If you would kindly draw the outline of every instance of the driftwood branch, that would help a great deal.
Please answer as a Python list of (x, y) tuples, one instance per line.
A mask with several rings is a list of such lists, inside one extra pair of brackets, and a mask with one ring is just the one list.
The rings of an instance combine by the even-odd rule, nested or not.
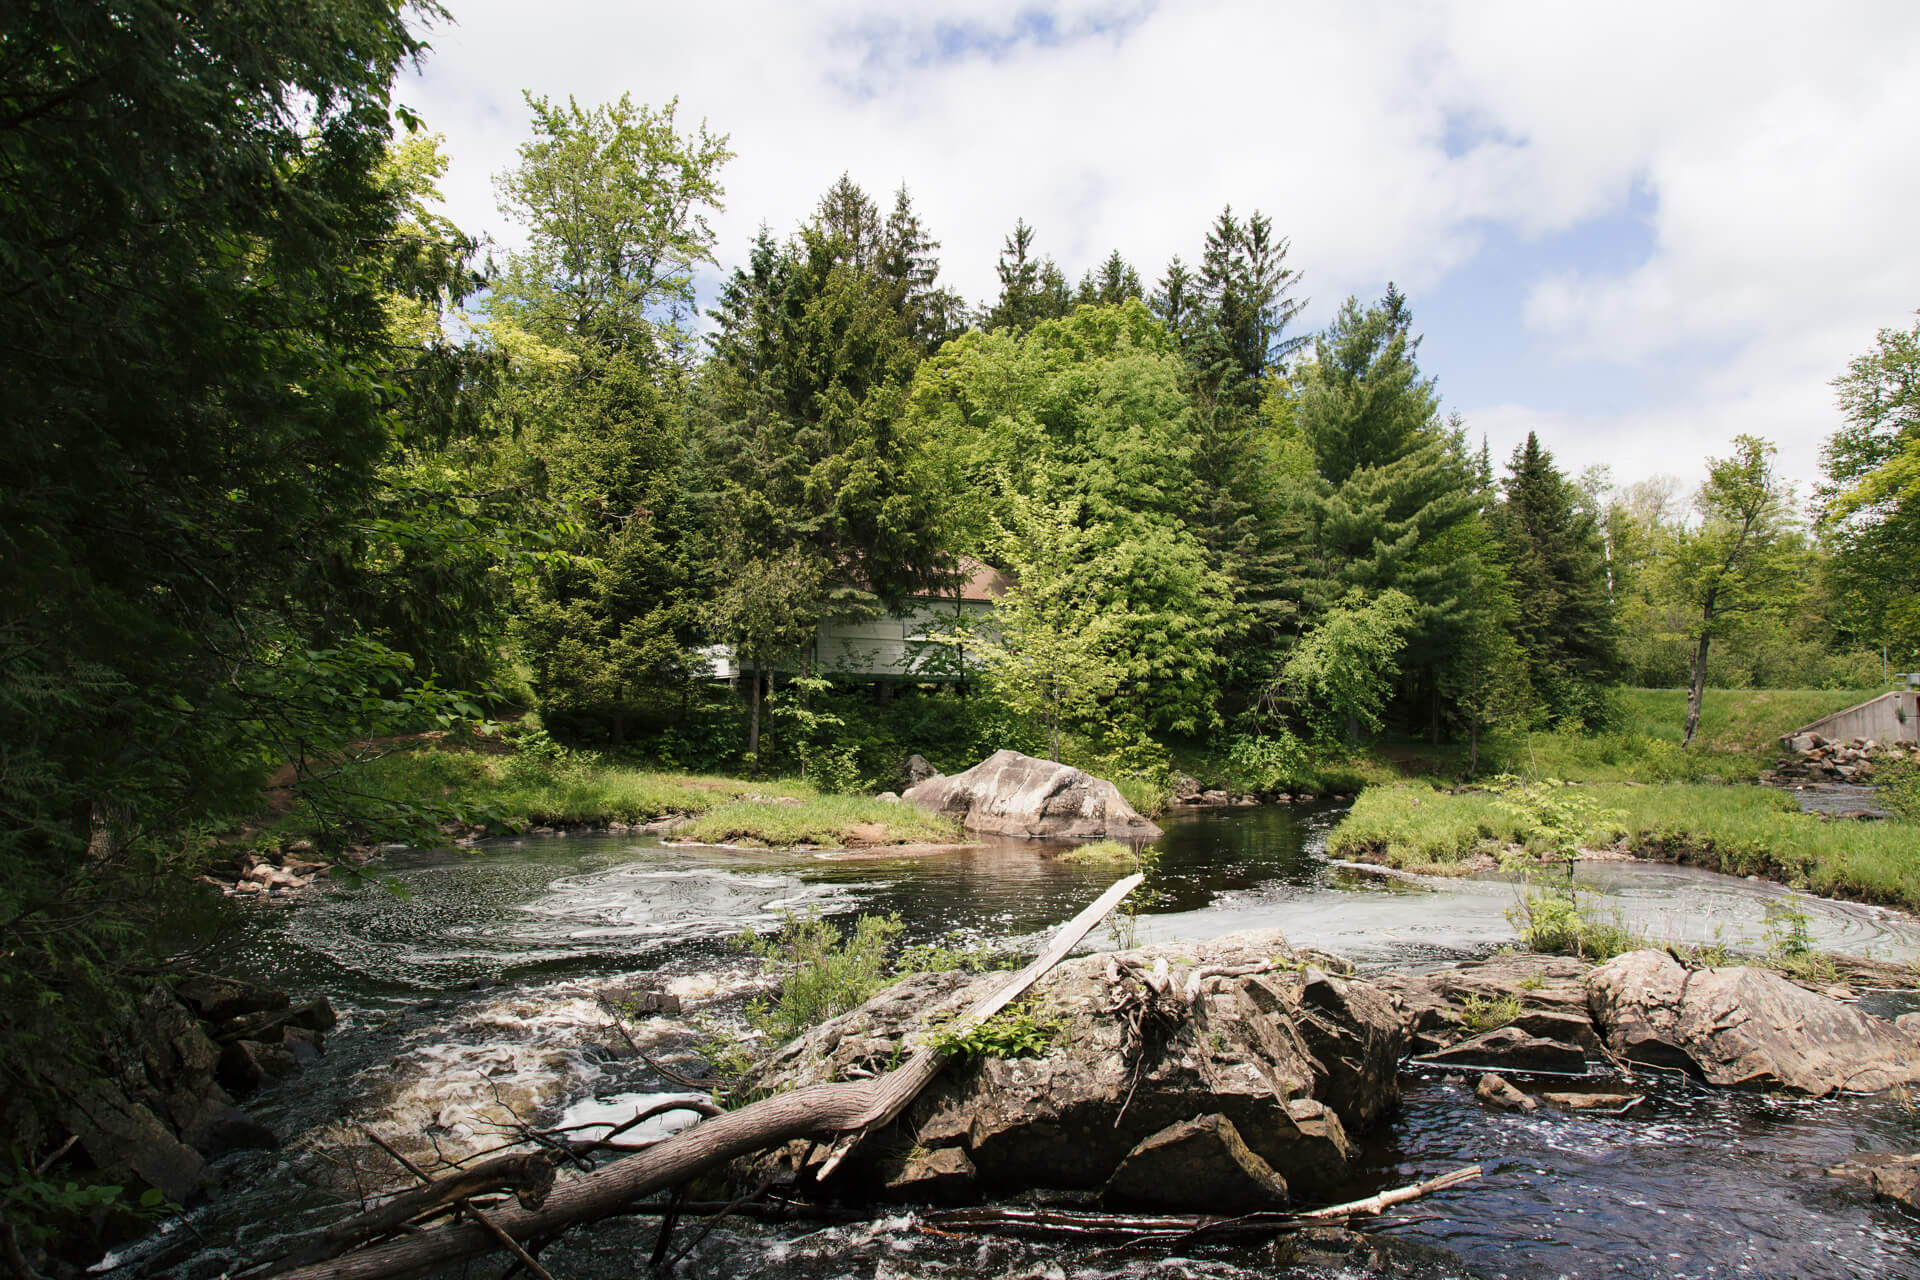
[[(902, 1066), (872, 1079), (810, 1086), (779, 1094), (698, 1123), (653, 1146), (555, 1187), (541, 1210), (533, 1211), (507, 1206), (488, 1213), (490, 1225), (517, 1241), (552, 1235), (578, 1224), (622, 1213), (634, 1201), (738, 1157), (797, 1138), (835, 1139), (838, 1158), (862, 1135), (894, 1121), (937, 1074), (945, 1057), (942, 1049), (926, 1045)], [(283, 1273), (291, 1280), (399, 1280), (492, 1250), (498, 1241), (478, 1224), (450, 1225), (378, 1244), (350, 1255)], [(1042, 956), (979, 1000), (953, 1026), (961, 1037), (1018, 998), (1060, 961), (1144, 878), (1137, 874), (1120, 881), (1060, 930)], [(839, 1159), (831, 1155), (823, 1176)]]
[(920, 1216), (920, 1226), (934, 1231), (1009, 1234), (1060, 1239), (1086, 1239), (1119, 1236), (1135, 1237), (1130, 1243), (1181, 1242), (1204, 1235), (1270, 1235), (1379, 1213), (1389, 1208), (1483, 1176), (1481, 1166), (1475, 1165), (1356, 1201), (1299, 1212), (1263, 1212), (1228, 1218), (1175, 1214), (1125, 1214), (1079, 1210), (991, 1206), (930, 1212)]

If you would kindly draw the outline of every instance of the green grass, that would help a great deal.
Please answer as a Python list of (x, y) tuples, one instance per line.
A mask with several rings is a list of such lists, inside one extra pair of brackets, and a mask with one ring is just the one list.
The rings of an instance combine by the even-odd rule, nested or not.
[(806, 796), (797, 804), (784, 804), (774, 800), (741, 799), (716, 806), (674, 831), (675, 838), (705, 843), (740, 843), (751, 841), (771, 847), (806, 845), (836, 847), (860, 837), (860, 843), (951, 842), (960, 838), (955, 821), (900, 802), (884, 802), (869, 797), (845, 795)]
[[(909, 806), (853, 796), (824, 796), (797, 780), (749, 780), (638, 769), (611, 763), (589, 753), (483, 751), (430, 747), (400, 752), (350, 766), (346, 777), (367, 816), (354, 834), (360, 839), (387, 839), (386, 816), (439, 809), (493, 832), (516, 832), (539, 826), (600, 826), (693, 815), (695, 824), (676, 834), (707, 842), (754, 840), (769, 846), (841, 844), (858, 826), (873, 844), (955, 839), (955, 824)], [(282, 829), (285, 836), (310, 834), (295, 816)]]
[(1105, 839), (1063, 851), (1056, 856), (1058, 861), (1074, 864), (1096, 865), (1134, 866), (1139, 860), (1133, 848), (1120, 841)]
[(1491, 793), (1448, 794), (1422, 782), (1370, 787), (1357, 797), (1348, 816), (1330, 833), (1328, 852), (1336, 858), (1377, 861), (1409, 871), (1432, 874), (1459, 874), (1468, 870), (1468, 860), (1481, 853), (1494, 855), (1509, 844), (1524, 842), (1527, 832), (1521, 819), (1502, 811)]
[[(1597, 784), (1581, 789), (1603, 808), (1621, 812), (1588, 837), (1588, 846), (1618, 842), (1637, 855), (1684, 862), (1736, 875), (1759, 875), (1820, 894), (1920, 909), (1920, 823), (1835, 821), (1800, 813), (1792, 797), (1781, 791), (1756, 786), (1669, 783), (1658, 785)], [(1539, 841), (1522, 818), (1499, 810), (1494, 796), (1486, 793), (1447, 794), (1422, 784), (1370, 789), (1356, 801), (1351, 815), (1330, 834), (1329, 851), (1336, 857), (1364, 858), (1419, 872), (1445, 874), (1468, 871), (1474, 853), (1494, 853), (1507, 844)]]
[(1493, 734), (1482, 744), (1482, 772), (1595, 781), (1750, 781), (1781, 756), (1780, 738), (1805, 724), (1874, 696), (1877, 690), (1707, 690), (1694, 744), (1681, 748), (1686, 705), (1685, 690), (1625, 689), (1616, 692), (1617, 722), (1607, 731), (1595, 733), (1546, 732)]

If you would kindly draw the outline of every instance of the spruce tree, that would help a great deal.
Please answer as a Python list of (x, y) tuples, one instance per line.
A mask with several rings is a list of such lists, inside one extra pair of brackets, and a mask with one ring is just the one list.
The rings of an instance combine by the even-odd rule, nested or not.
[(1590, 721), (1598, 710), (1601, 688), (1617, 675), (1617, 622), (1608, 590), (1605, 549), (1594, 514), (1577, 489), (1558, 470), (1534, 433), (1513, 452), (1504, 484), (1504, 499), (1492, 513), (1498, 552), (1513, 599), (1512, 633), (1524, 652), (1544, 711), (1558, 722)]

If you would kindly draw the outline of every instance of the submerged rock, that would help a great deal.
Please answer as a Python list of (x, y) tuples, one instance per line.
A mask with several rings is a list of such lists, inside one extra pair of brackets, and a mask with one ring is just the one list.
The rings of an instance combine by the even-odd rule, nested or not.
[[(898, 1172), (882, 1165), (886, 1152), (961, 1150), (975, 1171), (974, 1194), (984, 1197), (1035, 1188), (1101, 1190), (1136, 1155), (1134, 1175), (1151, 1163), (1141, 1145), (1159, 1136), (1192, 1161), (1210, 1149), (1220, 1178), (1243, 1181), (1259, 1168), (1237, 1160), (1217, 1125), (1212, 1137), (1168, 1131), (1199, 1116), (1216, 1116), (1281, 1184), (1312, 1198), (1331, 1192), (1344, 1176), (1353, 1134), (1377, 1122), (1398, 1100), (1397, 1064), (1406, 1046), (1400, 1018), (1385, 995), (1366, 982), (1332, 976), (1291, 950), (1277, 932), (1259, 930), (1193, 946), (1161, 946), (1067, 961), (1039, 983), (1022, 1016), (1054, 1029), (1041, 1057), (975, 1057), (952, 1062), (895, 1125), (860, 1146), (838, 1176), (882, 1186)], [(782, 1048), (753, 1082), (768, 1092), (877, 1071), (997, 983), (1002, 976), (914, 975)], [(1214, 1206), (1198, 1194), (1179, 1202), (1203, 1211)], [(775, 1158), (789, 1163), (802, 1155), (798, 1145)]]
[(1505, 1109), (1527, 1112), (1537, 1110), (1538, 1102), (1499, 1075), (1490, 1072), (1482, 1075), (1476, 1085), (1475, 1094), (1481, 1101)]
[(1688, 1070), (1715, 1084), (1785, 1089), (1817, 1097), (1839, 1091), (1876, 1092), (1920, 1079), (1920, 1044), (1889, 1022), (1803, 988), (1771, 972), (1751, 967), (1687, 969), (1665, 951), (1643, 950), (1617, 957), (1589, 974), (1587, 985), (1593, 1019), (1612, 1052), (1631, 1061)]
[(1895, 1201), (1920, 1212), (1920, 1153), (1877, 1153), (1861, 1155), (1841, 1165), (1827, 1169), (1827, 1174), (1865, 1185), (1877, 1198)]
[(923, 809), (958, 819), (967, 831), (1037, 838), (1115, 838), (1137, 841), (1159, 838), (1161, 829), (1135, 811), (1112, 783), (1071, 767), (1003, 750), (961, 774), (925, 780), (903, 792), (903, 799)]

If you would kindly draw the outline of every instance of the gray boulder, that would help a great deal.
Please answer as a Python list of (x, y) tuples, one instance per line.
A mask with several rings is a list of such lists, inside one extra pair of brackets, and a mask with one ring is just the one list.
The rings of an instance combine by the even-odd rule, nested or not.
[(1920, 1080), (1920, 1044), (1889, 1022), (1803, 988), (1771, 972), (1751, 967), (1687, 969), (1665, 951), (1643, 950), (1617, 957), (1589, 974), (1587, 985), (1593, 1021), (1614, 1054), (1633, 1061), (1688, 1070), (1715, 1084), (1785, 1089), (1815, 1097), (1840, 1091), (1875, 1092)]
[(1215, 1213), (1240, 1214), (1286, 1207), (1289, 1189), (1273, 1170), (1249, 1149), (1232, 1122), (1216, 1113), (1177, 1123), (1145, 1139), (1125, 1157), (1105, 1187), (1101, 1198), (1108, 1207), (1123, 1209), (1178, 1209), (1202, 1203)]
[(918, 753), (909, 756), (901, 770), (907, 786), (911, 787), (942, 776), (939, 770)]
[[(1033, 1018), (1058, 1028), (1043, 1056), (952, 1061), (895, 1125), (861, 1145), (844, 1167), (845, 1177), (878, 1185), (899, 1179), (903, 1170), (881, 1166), (888, 1152), (962, 1150), (973, 1172), (973, 1194), (984, 1197), (1040, 1187), (1095, 1190), (1106, 1187), (1143, 1143), (1196, 1116), (1219, 1116), (1266, 1169), (1297, 1193), (1323, 1199), (1338, 1188), (1353, 1150), (1349, 1135), (1370, 1126), (1398, 1101), (1397, 1063), (1406, 1044), (1399, 1017), (1385, 996), (1366, 982), (1329, 975), (1271, 931), (1254, 931), (1195, 945), (1154, 947), (1069, 960), (1038, 984), (1029, 1007)], [(1002, 979), (940, 973), (913, 976), (777, 1051), (752, 1083), (767, 1092), (886, 1070), (904, 1038), (910, 1046)], [(1182, 1151), (1231, 1152), (1231, 1143), (1197, 1139)], [(1231, 1160), (1220, 1177), (1241, 1180), (1252, 1165)], [(796, 1146), (774, 1159), (790, 1162), (804, 1149)]]
[(1005, 749), (960, 774), (930, 779), (906, 790), (902, 799), (923, 809), (957, 818), (965, 829), (974, 832), (1036, 838), (1114, 838), (1141, 842), (1159, 837), (1161, 829), (1135, 811), (1111, 782), (1093, 777), (1080, 770)]

